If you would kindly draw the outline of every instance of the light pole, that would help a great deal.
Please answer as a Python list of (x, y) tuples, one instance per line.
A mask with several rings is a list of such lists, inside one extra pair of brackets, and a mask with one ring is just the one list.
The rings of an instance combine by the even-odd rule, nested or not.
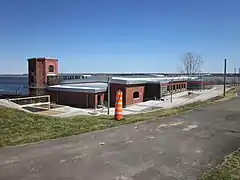
[(223, 89), (224, 93), (223, 91), (223, 96), (226, 96), (226, 75), (227, 63), (227, 59), (224, 59), (224, 91)]
[(110, 78), (108, 76), (108, 116), (110, 113)]
[(172, 77), (171, 81), (170, 85), (171, 84), (170, 88), (171, 86), (171, 93), (170, 91), (171, 96), (170, 100), (171, 98), (171, 104), (173, 100), (173, 79)]
[(200, 93), (202, 91), (202, 87), (203, 83), (202, 77), (199, 71), (199, 75), (198, 78), (200, 81)]
[(237, 83), (236, 78), (236, 68), (234, 68), (234, 85), (235, 87)]
[(161, 103), (161, 82), (159, 80), (159, 100)]
[(240, 84), (239, 85), (240, 82), (240, 69), (239, 67), (238, 78), (238, 87)]

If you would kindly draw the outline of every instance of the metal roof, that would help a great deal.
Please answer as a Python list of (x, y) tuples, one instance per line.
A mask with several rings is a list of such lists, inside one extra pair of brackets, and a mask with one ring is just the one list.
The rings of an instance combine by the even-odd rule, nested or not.
[[(158, 83), (163, 84), (167, 84), (171, 82), (171, 81), (167, 80), (163, 80), (159, 81), (147, 81), (148, 84), (160, 84)], [(173, 81), (173, 82), (177, 82), (175, 81)]]
[(94, 93), (105, 92), (107, 89), (107, 83), (82, 83), (80, 84), (66, 84), (50, 86), (49, 85), (48, 90), (53, 91), (60, 91), (77, 92), (90, 93)]
[(140, 78), (123, 77), (112, 77), (111, 82), (111, 83), (124, 84), (138, 84), (155, 83), (166, 83), (171, 81), (175, 82), (180, 81), (185, 81), (191, 79), (197, 79), (197, 77), (181, 76), (183, 77), (162, 77)]
[[(179, 81), (183, 81), (197, 79), (197, 77), (190, 77), (186, 76), (178, 77), (148, 77), (134, 76), (122, 77), (112, 76), (114, 77), (110, 77), (110, 82), (112, 83), (128, 85), (144, 84), (149, 83), (159, 83), (163, 84), (168, 83), (171, 81), (175, 82)], [(62, 84), (57, 86), (66, 87), (78, 87), (82, 86), (81, 87), (88, 85), (90, 85), (90, 87), (92, 87), (91, 84), (94, 86), (98, 86), (100, 84), (106, 84), (107, 87), (107, 78), (109, 77), (98, 77), (96, 78), (79, 79), (73, 80), (65, 80), (60, 83)]]

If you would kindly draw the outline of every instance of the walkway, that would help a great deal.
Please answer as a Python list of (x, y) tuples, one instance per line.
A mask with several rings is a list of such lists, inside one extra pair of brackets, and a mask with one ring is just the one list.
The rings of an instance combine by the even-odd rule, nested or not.
[[(223, 86), (219, 85), (220, 86), (217, 86), (212, 89), (200, 91), (194, 91), (193, 90), (194, 94), (190, 96), (188, 95), (188, 91), (181, 92), (174, 94), (173, 93), (173, 98), (172, 103), (170, 99), (171, 99), (170, 95), (165, 97), (165, 101), (153, 100), (148, 101), (139, 103), (128, 107), (124, 108), (124, 113), (125, 115), (130, 114), (136, 114), (149, 111), (156, 109), (160, 109), (162, 108), (166, 109), (175, 107), (189, 103), (193, 103), (193, 102), (206, 100), (217, 96), (222, 94), (223, 92)], [(111, 108), (110, 110), (110, 114), (113, 115), (114, 113), (114, 108)], [(107, 114), (107, 109), (105, 109), (103, 114)], [(229, 89), (228, 87), (227, 91)]]
[[(153, 100), (147, 101), (132, 105), (123, 109), (125, 110), (123, 111), (124, 115), (131, 114), (136, 114), (149, 111), (156, 109), (167, 108), (171, 108), (189, 103), (198, 101), (205, 100), (215, 97), (222, 94), (223, 92), (223, 86), (219, 85), (221, 86), (216, 86), (215, 88), (208, 90), (198, 91), (194, 91), (194, 95), (190, 96), (187, 95), (188, 91), (181, 92), (174, 94), (173, 95), (173, 102), (170, 102), (170, 96), (165, 96), (165, 101)], [(94, 110), (95, 109), (85, 109), (75, 108), (64, 106), (66, 107), (58, 108), (56, 110), (52, 110), (50, 111), (58, 112), (54, 114), (49, 111), (50, 112), (43, 112), (45, 113), (59, 117), (67, 117), (79, 115), (91, 115), (89, 114), (98, 115), (103, 114), (107, 115), (107, 108)], [(114, 115), (115, 108), (110, 108), (110, 115)]]

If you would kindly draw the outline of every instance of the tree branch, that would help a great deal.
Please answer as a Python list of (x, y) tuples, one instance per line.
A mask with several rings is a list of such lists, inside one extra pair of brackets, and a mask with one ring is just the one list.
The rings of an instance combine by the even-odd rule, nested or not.
[(182, 70), (188, 75), (196, 74), (197, 73), (201, 71), (201, 67), (203, 63), (203, 62), (200, 56), (197, 56), (192, 53), (188, 52), (182, 61), (183, 63), (183, 68)]

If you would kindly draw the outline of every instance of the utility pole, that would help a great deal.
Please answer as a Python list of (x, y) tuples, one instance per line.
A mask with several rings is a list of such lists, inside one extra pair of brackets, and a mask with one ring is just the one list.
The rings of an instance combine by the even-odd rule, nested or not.
[(200, 80), (200, 91), (202, 91), (202, 87), (203, 89), (202, 84), (203, 83), (201, 74), (199, 73), (198, 79)]
[(226, 96), (226, 75), (227, 63), (227, 59), (225, 59), (224, 62), (224, 88), (223, 92), (224, 90), (223, 95)]
[(159, 82), (159, 97), (160, 97), (159, 101), (161, 102), (162, 95), (161, 82)]
[(111, 104), (110, 99), (110, 78), (108, 76), (108, 116), (110, 113), (110, 102)]
[(238, 87), (240, 84), (240, 69), (239, 67), (238, 78)]
[(171, 80), (171, 93), (170, 91), (171, 95), (171, 103), (173, 100), (173, 96), (172, 98), (173, 94), (173, 77)]
[(234, 68), (234, 85), (235, 87), (237, 83), (236, 78), (236, 74), (237, 76), (236, 72), (236, 68)]

